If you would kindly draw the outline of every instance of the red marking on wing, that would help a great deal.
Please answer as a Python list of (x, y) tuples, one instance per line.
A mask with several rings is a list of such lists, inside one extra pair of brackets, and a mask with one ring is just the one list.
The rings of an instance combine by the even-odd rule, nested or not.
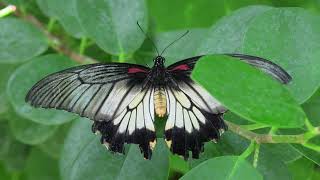
[(184, 64), (177, 66), (170, 70), (171, 71), (185, 71), (190, 69), (188, 65)]
[(128, 69), (128, 73), (147, 73), (147, 71), (143, 69), (135, 67), (130, 68)]

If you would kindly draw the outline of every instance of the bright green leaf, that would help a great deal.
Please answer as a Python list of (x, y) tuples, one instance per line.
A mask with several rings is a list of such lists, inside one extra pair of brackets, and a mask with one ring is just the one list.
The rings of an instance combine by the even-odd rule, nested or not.
[(220, 157), (219, 157), (208, 160), (194, 168), (182, 177), (181, 180), (197, 179), (206, 180), (216, 179), (217, 180), (223, 180), (240, 179), (253, 180), (262, 179), (262, 177), (257, 170), (253, 167), (245, 160), (237, 156), (222, 156)]
[(167, 179), (169, 167), (169, 162), (168, 158), (169, 152), (163, 140), (158, 141), (156, 148), (150, 161), (145, 159), (136, 145), (131, 145), (126, 155), (121, 155), (117, 153), (110, 153), (104, 146), (100, 144), (100, 137), (94, 135), (91, 131), (92, 122), (86, 119), (81, 119), (76, 121), (69, 134), (66, 140), (60, 163), (60, 169), (63, 179), (70, 180), (80, 180), (89, 178), (94, 179), (133, 179), (137, 178), (142, 179), (150, 179), (151, 176), (154, 179)]
[(320, 86), (320, 70), (319, 72), (320, 64), (319, 58), (320, 54), (320, 44), (318, 43), (320, 40), (320, 17), (310, 13), (302, 8), (280, 8), (270, 10), (255, 18), (250, 24), (246, 33), (244, 42), (243, 51), (244, 53), (255, 55), (269, 59), (285, 68), (293, 78), (293, 80), (289, 85), (290, 90), (299, 103), (305, 102)]
[(0, 35), (0, 63), (18, 63), (23, 62), (44, 52), (48, 47), (48, 43), (42, 32), (34, 26), (19, 19), (13, 18), (2, 18), (0, 21), (0, 28), (1, 26)]
[(62, 111), (50, 109), (44, 109), (32, 107), (24, 101), (28, 91), (35, 83), (49, 74), (66, 68), (75, 65), (71, 60), (65, 57), (57, 55), (48, 55), (33, 59), (29, 62), (21, 66), (12, 74), (8, 83), (7, 92), (9, 99), (15, 110), (19, 115), (25, 118), (33, 121), (39, 123), (47, 125), (52, 125), (65, 123), (77, 117), (73, 114)]
[(142, 33), (137, 25), (138, 20), (143, 29), (147, 32), (147, 12), (146, 5), (144, 0), (96, 0), (94, 1), (84, 0), (81, 1), (77, 1), (77, 9), (78, 17), (82, 26), (88, 35), (90, 37), (104, 50), (109, 53), (116, 55), (130, 54), (139, 48), (143, 41), (146, 36)]
[(195, 68), (191, 76), (213, 95), (216, 99), (233, 112), (251, 121), (279, 127), (286, 127), (290, 128), (295, 127), (301, 127), (304, 123), (306, 116), (301, 108), (292, 97), (288, 90), (285, 88), (278, 82), (256, 69), (245, 63), (226, 56), (207, 56), (200, 59)]

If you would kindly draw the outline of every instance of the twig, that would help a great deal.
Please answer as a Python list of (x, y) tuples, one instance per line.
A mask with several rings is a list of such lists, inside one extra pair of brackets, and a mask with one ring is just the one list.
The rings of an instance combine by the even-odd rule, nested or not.
[[(18, 8), (14, 13), (17, 16), (29, 22), (37, 27), (45, 34), (49, 41), (52, 48), (58, 52), (67, 56), (68, 56), (75, 61), (82, 64), (90, 62), (90, 63), (97, 62), (99, 62), (98, 61), (90, 57), (84, 55), (80, 55), (64, 45), (66, 43), (64, 43), (57, 37), (50, 33), (42, 23), (35, 17), (33, 15), (27, 14), (24, 15)], [(0, 3), (1, 6), (5, 6), (7, 5), (1, 2)]]
[(278, 135), (262, 134), (258, 134), (251, 131), (245, 129), (233, 123), (226, 121), (227, 124), (230, 130), (235, 133), (250, 140), (254, 140), (255, 142), (259, 144), (264, 143), (289, 143), (304, 144), (311, 138), (317, 135), (320, 135), (320, 127), (314, 128), (314, 132), (307, 132), (303, 134), (293, 135)]

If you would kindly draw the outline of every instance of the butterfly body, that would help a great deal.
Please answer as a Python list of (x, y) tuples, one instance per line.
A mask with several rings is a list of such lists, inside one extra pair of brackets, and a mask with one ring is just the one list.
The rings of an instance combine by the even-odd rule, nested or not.
[[(204, 89), (191, 79), (190, 75), (196, 63), (201, 56), (194, 57), (179, 61), (167, 67), (164, 66), (165, 58), (158, 55), (154, 60), (154, 64), (152, 68), (134, 64), (122, 63), (101, 63), (78, 66), (49, 75), (38, 82), (31, 88), (26, 97), (26, 101), (35, 107), (62, 109), (93, 120), (92, 131), (101, 133), (101, 143), (106, 145), (110, 151), (124, 153), (124, 144), (138, 144), (145, 158), (150, 159), (156, 142), (156, 128), (154, 124), (156, 117), (166, 117), (164, 137), (170, 150), (174, 153), (182, 156), (187, 160), (190, 150), (193, 158), (198, 158), (204, 147), (204, 143), (210, 141), (216, 142), (227, 128), (223, 120), (223, 115), (227, 110), (223, 105)], [(235, 57), (263, 70), (283, 83), (289, 82), (291, 78), (282, 68), (264, 59), (252, 56), (235, 54), (228, 55)]]

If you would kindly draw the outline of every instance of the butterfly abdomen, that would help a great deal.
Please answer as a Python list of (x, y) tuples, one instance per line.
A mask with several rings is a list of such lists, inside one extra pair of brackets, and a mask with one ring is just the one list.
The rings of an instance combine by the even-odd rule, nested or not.
[(154, 100), (155, 114), (159, 117), (164, 117), (167, 113), (167, 109), (166, 94), (164, 88), (155, 88), (154, 95)]

